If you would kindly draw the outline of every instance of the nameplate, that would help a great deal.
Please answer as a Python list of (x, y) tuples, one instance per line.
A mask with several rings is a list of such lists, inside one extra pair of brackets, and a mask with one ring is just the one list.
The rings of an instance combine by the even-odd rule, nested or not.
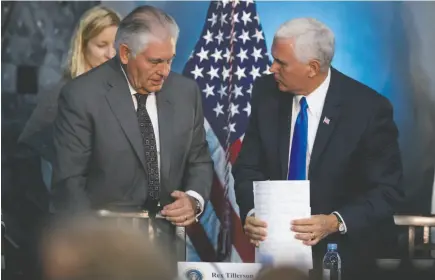
[(178, 274), (180, 280), (223, 280), (236, 279), (241, 280), (248, 279), (253, 280), (255, 277), (262, 267), (262, 265), (258, 263), (218, 263), (196, 262), (178, 262)]

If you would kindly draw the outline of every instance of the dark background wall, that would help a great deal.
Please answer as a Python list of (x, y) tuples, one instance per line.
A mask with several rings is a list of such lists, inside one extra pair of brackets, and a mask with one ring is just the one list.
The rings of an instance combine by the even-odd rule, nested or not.
[(9, 134), (9, 130), (19, 130), (33, 108), (36, 100), (37, 93), (52, 86), (59, 81), (62, 67), (65, 63), (73, 30), (82, 13), (99, 2), (95, 1), (77, 1), (73, 2), (57, 1), (35, 2), (1, 1), (2, 23), (2, 44), (1, 48), (2, 56), (1, 62), (2, 106), (2, 128), (5, 134), (2, 153), (12, 149), (14, 141), (5, 138), (13, 138), (17, 132)]
[(39, 93), (50, 88), (58, 82), (62, 74), (62, 69), (66, 61), (70, 41), (74, 28), (83, 12), (96, 5), (99, 1), (80, 1), (70, 2), (58, 1), (30, 2), (16, 1), (10, 2), (2, 0), (1, 5), (1, 161), (1, 197), (2, 219), (5, 223), (8, 242), (2, 243), (2, 254), (6, 255), (6, 271), (2, 271), (2, 276), (6, 279), (38, 279), (38, 268), (36, 260), (36, 245), (37, 231), (41, 226), (46, 208), (45, 188), (41, 179), (39, 158), (29, 151), (17, 145), (17, 139), (33, 109), (37, 101)]

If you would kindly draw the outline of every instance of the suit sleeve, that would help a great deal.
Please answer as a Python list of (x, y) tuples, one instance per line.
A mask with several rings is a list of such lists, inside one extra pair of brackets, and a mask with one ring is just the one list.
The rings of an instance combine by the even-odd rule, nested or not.
[(38, 94), (37, 106), (33, 111), (22, 132), (19, 137), (18, 142), (24, 144), (32, 149), (45, 159), (52, 163), (53, 161), (53, 127), (57, 112), (57, 102), (61, 86), (59, 85), (54, 88), (55, 89), (43, 91)]
[(72, 90), (71, 87), (64, 87), (60, 93), (58, 113), (54, 126), (54, 140), (55, 158), (53, 166), (53, 203), (56, 212), (70, 212), (75, 213), (89, 210), (90, 206), (90, 202), (85, 190), (88, 170), (91, 155), (92, 141), (92, 124), (90, 116), (87, 111), (86, 101), (80, 92)]
[(375, 110), (369, 123), (365, 134), (362, 139), (364, 156), (362, 168), (368, 182), (371, 187), (365, 195), (359, 198), (354, 202), (338, 210), (347, 227), (347, 232), (349, 235), (360, 234), (364, 231), (389, 218), (395, 213), (397, 205), (403, 199), (402, 180), (402, 165), (400, 151), (397, 139), (398, 137), (398, 131), (393, 119), (393, 110), (391, 105), (387, 99), (381, 97), (379, 104)]
[(258, 123), (258, 115), (259, 95), (261, 91), (260, 83), (256, 83), (253, 88), (253, 92), (251, 102), (251, 113), (241, 149), (235, 164), (233, 167), (233, 174), (235, 182), (235, 193), (237, 202), (239, 206), (242, 224), (244, 224), (248, 212), (254, 208), (253, 181), (259, 181), (266, 180), (266, 176), (263, 171), (262, 163), (264, 163), (260, 137)]
[(191, 191), (198, 194), (206, 201), (209, 199), (213, 177), (213, 163), (209, 151), (205, 133), (203, 112), (201, 95), (196, 82), (194, 86), (195, 98), (194, 100), (195, 104), (195, 115), (192, 141), (189, 152), (187, 164), (184, 173), (184, 180), (186, 188), (186, 191)]

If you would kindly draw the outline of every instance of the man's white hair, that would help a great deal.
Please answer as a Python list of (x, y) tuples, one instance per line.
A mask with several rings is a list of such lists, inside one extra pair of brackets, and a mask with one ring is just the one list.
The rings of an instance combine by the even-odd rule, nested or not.
[(172, 38), (176, 42), (179, 35), (179, 27), (173, 18), (162, 10), (148, 5), (144, 5), (137, 8), (124, 18), (119, 25), (114, 44), (118, 54), (121, 44), (126, 44), (131, 50), (134, 56), (145, 49), (152, 40), (160, 39), (164, 39), (168, 36)]
[(298, 60), (303, 63), (308, 63), (309, 61), (314, 59), (319, 61), (320, 65), (321, 71), (327, 71), (330, 65), (334, 55), (335, 43), (334, 33), (324, 24), (317, 20), (312, 18), (297, 18), (286, 22), (281, 25), (275, 34), (275, 38), (288, 39), (293, 39), (294, 47), (293, 49)]

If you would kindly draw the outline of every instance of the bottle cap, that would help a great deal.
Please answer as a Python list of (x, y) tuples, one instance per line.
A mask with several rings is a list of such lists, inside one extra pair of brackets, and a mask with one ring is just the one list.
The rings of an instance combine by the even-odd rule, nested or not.
[(330, 243), (327, 245), (327, 249), (330, 250), (337, 250), (337, 244), (335, 243)]

